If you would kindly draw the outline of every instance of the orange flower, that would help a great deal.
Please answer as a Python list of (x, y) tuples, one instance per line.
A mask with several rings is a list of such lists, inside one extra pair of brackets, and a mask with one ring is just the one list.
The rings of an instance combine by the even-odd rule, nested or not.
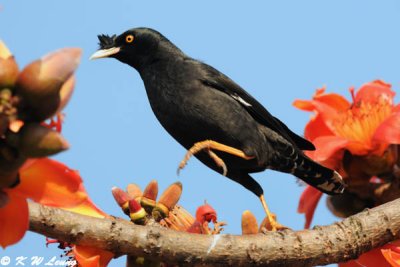
[[(316, 150), (307, 152), (307, 155), (324, 165), (340, 172), (349, 185), (348, 191), (356, 193), (363, 190), (356, 190), (357, 186), (369, 185), (384, 182), (387, 174), (392, 172), (397, 159), (395, 145), (400, 145), (400, 106), (393, 103), (394, 94), (390, 85), (378, 80), (364, 85), (355, 93), (354, 88), (350, 89), (352, 97), (352, 104), (340, 95), (332, 93), (325, 93), (325, 88), (317, 90), (312, 100), (296, 100), (293, 105), (300, 109), (314, 112), (315, 116), (310, 120), (305, 129), (305, 137), (314, 143)], [(400, 241), (396, 241), (379, 248), (375, 249), (362, 255), (356, 260), (339, 264), (340, 267), (367, 266), (393, 266), (400, 267)], [(307, 186), (300, 198), (298, 212), (306, 214), (305, 228), (309, 228), (315, 210), (322, 195), (320, 191)]]
[[(57, 207), (74, 212), (100, 218), (109, 216), (95, 206), (84, 188), (82, 180), (78, 172), (69, 168), (63, 164), (47, 158), (42, 158), (27, 161), (20, 170), (20, 177), (21, 181), (19, 185), (12, 189), (4, 189), (9, 198), (9, 202), (2, 208), (0, 208), (0, 245), (4, 248), (19, 241), (24, 235), (28, 227), (29, 216), (28, 211), (27, 198), (45, 205)], [(106, 266), (113, 256), (113, 254), (99, 249), (79, 246), (74, 246), (73, 249), (80, 266)]]
[[(313, 142), (317, 149), (314, 152), (308, 153), (313, 159), (322, 162), (333, 159), (336, 154), (341, 153), (346, 149), (354, 155), (363, 155), (372, 154), (380, 156), (390, 144), (400, 144), (400, 105), (395, 106), (392, 101), (395, 94), (391, 89), (391, 86), (381, 81), (376, 81), (363, 85), (354, 95), (354, 88), (350, 89), (354, 103), (351, 103), (341, 96), (333, 93), (327, 94), (324, 89), (318, 89), (312, 101), (296, 100), (293, 105), (303, 110), (316, 112), (314, 116), (307, 125), (305, 131), (305, 137), (309, 140)], [(329, 165), (335, 165), (334, 161)], [(340, 157), (335, 159), (340, 160)]]
[[(343, 157), (345, 150), (356, 156), (372, 156), (381, 157), (391, 144), (400, 144), (400, 105), (395, 106), (393, 102), (393, 98), (395, 94), (391, 89), (390, 85), (382, 81), (377, 80), (362, 86), (356, 94), (353, 87), (350, 90), (353, 102), (350, 102), (340, 95), (332, 93), (326, 93), (324, 88), (317, 90), (312, 100), (296, 100), (293, 105), (300, 109), (314, 112), (315, 116), (310, 120), (305, 129), (305, 137), (314, 143), (316, 150), (307, 152), (307, 155), (326, 166), (339, 171), (346, 180), (347, 175), (343, 165)], [(318, 191), (307, 187), (301, 196), (298, 212), (306, 214), (306, 227), (309, 227), (315, 209), (322, 194)]]
[(60, 207), (69, 207), (77, 205), (83, 202), (88, 197), (82, 186), (82, 181), (77, 172), (56, 161), (46, 158), (34, 160), (28, 160), (20, 170), (20, 184), (14, 188), (10, 189), (4, 189), (10, 200), (4, 207), (0, 208), (0, 245), (4, 248), (19, 241), (21, 239), (28, 228), (28, 211), (27, 200), (28, 198), (40, 203), (51, 206)]
[[(63, 164), (47, 158), (40, 158), (42, 159), (29, 160), (24, 164), (20, 170), (20, 184), (14, 188), (4, 190), (9, 198), (8, 203), (2, 208), (0, 208), (0, 245), (4, 248), (19, 241), (24, 235), (28, 228), (29, 217), (27, 201), (27, 198), (45, 205), (57, 207), (74, 212), (91, 216), (102, 218), (108, 216), (94, 205), (88, 196), (83, 186), (82, 180), (77, 171), (72, 170)], [(73, 246), (73, 252), (80, 266), (107, 266), (108, 262), (113, 258), (113, 254), (107, 251), (94, 248), (78, 246)]]

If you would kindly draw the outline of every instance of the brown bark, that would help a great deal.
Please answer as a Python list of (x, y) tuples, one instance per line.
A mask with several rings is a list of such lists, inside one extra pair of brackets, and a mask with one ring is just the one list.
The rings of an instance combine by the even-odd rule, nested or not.
[(341, 262), (356, 258), (361, 254), (398, 238), (400, 234), (400, 198), (375, 208), (361, 212), (342, 221), (328, 226), (316, 227), (312, 230), (271, 232), (264, 234), (237, 236), (228, 234), (214, 235), (200, 235), (174, 231), (154, 226), (138, 226), (124, 220), (112, 218), (100, 219), (86, 216), (54, 208), (42, 206), (36, 203), (29, 203), (30, 213), (30, 230), (53, 238), (72, 243), (96, 247), (114, 252), (117, 255), (131, 255), (140, 256), (171, 263), (192, 266), (200, 264), (210, 264), (214, 266), (225, 266), (229, 265), (240, 266), (310, 266)]

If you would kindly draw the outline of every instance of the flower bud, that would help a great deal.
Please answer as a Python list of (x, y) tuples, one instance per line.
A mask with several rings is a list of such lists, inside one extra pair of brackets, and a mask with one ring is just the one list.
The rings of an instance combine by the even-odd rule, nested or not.
[(129, 202), (130, 198), (128, 194), (124, 191), (121, 189), (117, 187), (113, 187), (112, 190), (112, 194), (114, 198), (125, 214), (128, 215), (130, 214), (129, 209)]
[(158, 184), (156, 180), (152, 180), (146, 187), (143, 193), (143, 195), (140, 201), (140, 203), (142, 206), (146, 211), (146, 212), (151, 213), (152, 209), (154, 208), (156, 204), (156, 200), (158, 193)]
[(62, 86), (59, 93), (60, 97), (60, 103), (58, 108), (56, 112), (54, 113), (58, 113), (61, 112), (68, 103), (73, 93), (75, 85), (75, 78), (73, 74)]
[(131, 219), (131, 221), (135, 223), (136, 224), (145, 225), (147, 222), (146, 213), (145, 211), (136, 200), (132, 199), (130, 200), (129, 201), (129, 215)]
[(46, 127), (36, 123), (30, 123), (24, 125), (21, 130), (19, 136), (19, 143), (18, 148), (20, 152), (24, 155), (28, 157), (44, 157), (52, 155), (60, 152), (65, 150), (69, 148), (67, 141), (61, 136), (61, 134)]
[(253, 234), (257, 234), (258, 232), (258, 226), (257, 221), (255, 217), (251, 211), (247, 210), (242, 213), (242, 218), (241, 222), (242, 232), (243, 235)]
[(170, 210), (176, 205), (179, 200), (182, 193), (182, 185), (180, 182), (176, 182), (171, 185), (164, 191), (152, 212), (152, 215), (155, 220), (158, 221), (168, 216)]
[(13, 56), (4, 43), (0, 40), (0, 89), (3, 88), (10, 88), (14, 87), (16, 81), (19, 73), (18, 66)]
[(135, 184), (131, 183), (130, 185), (129, 183), (126, 189), (126, 190), (130, 198), (140, 202), (140, 198), (141, 198), (143, 194), (139, 186)]
[(23, 69), (17, 80), (17, 94), (21, 96), (24, 109), (23, 114), (29, 119), (40, 121), (44, 120), (54, 115), (59, 108), (64, 105), (61, 100), (60, 92), (66, 82), (66, 91), (64, 97), (68, 99), (69, 92), (71, 92), (73, 87), (73, 80), (68, 81), (79, 64), (81, 50), (77, 48), (65, 48), (49, 54), (42, 58), (33, 62)]

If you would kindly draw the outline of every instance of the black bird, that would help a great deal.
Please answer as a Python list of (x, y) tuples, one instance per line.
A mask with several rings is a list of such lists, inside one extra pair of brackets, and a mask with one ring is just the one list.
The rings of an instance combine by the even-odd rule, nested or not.
[(183, 168), (190, 156), (195, 154), (197, 158), (210, 168), (225, 175), (245, 187), (259, 197), (274, 230), (278, 224), (272, 216), (265, 202), (262, 187), (248, 174), (270, 169), (290, 173), (323, 192), (329, 194), (338, 194), (343, 192), (344, 184), (341, 177), (338, 173), (315, 162), (305, 155), (301, 150), (315, 150), (314, 145), (291, 131), (286, 125), (272, 115), (255, 99), (227, 76), (210, 66), (188, 56), (165, 37), (155, 30), (147, 28), (134, 28), (117, 36), (98, 35), (100, 49), (92, 55), (91, 59), (111, 57), (129, 65), (138, 71), (143, 81), (153, 111), (164, 128), (182, 145), (189, 150), (179, 167)]

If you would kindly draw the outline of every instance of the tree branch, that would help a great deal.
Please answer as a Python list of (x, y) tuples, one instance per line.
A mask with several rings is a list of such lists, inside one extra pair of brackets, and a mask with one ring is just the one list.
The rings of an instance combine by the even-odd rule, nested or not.
[(128, 254), (138, 256), (148, 257), (170, 263), (177, 263), (181, 265), (210, 264), (214, 266), (224, 266), (228, 265), (243, 266), (255, 265), (260, 266), (310, 266), (341, 262), (356, 258), (361, 254), (400, 237), (400, 198), (369, 210), (364, 211), (341, 221), (328, 226), (316, 227), (312, 230), (272, 232), (264, 234), (238, 236), (226, 234), (216, 235), (201, 235), (185, 233), (154, 226), (138, 226), (124, 220), (112, 218), (100, 219), (45, 206), (35, 203), (29, 203), (30, 213), (30, 230), (54, 238), (71, 243), (95, 247), (111, 251), (118, 255)]

